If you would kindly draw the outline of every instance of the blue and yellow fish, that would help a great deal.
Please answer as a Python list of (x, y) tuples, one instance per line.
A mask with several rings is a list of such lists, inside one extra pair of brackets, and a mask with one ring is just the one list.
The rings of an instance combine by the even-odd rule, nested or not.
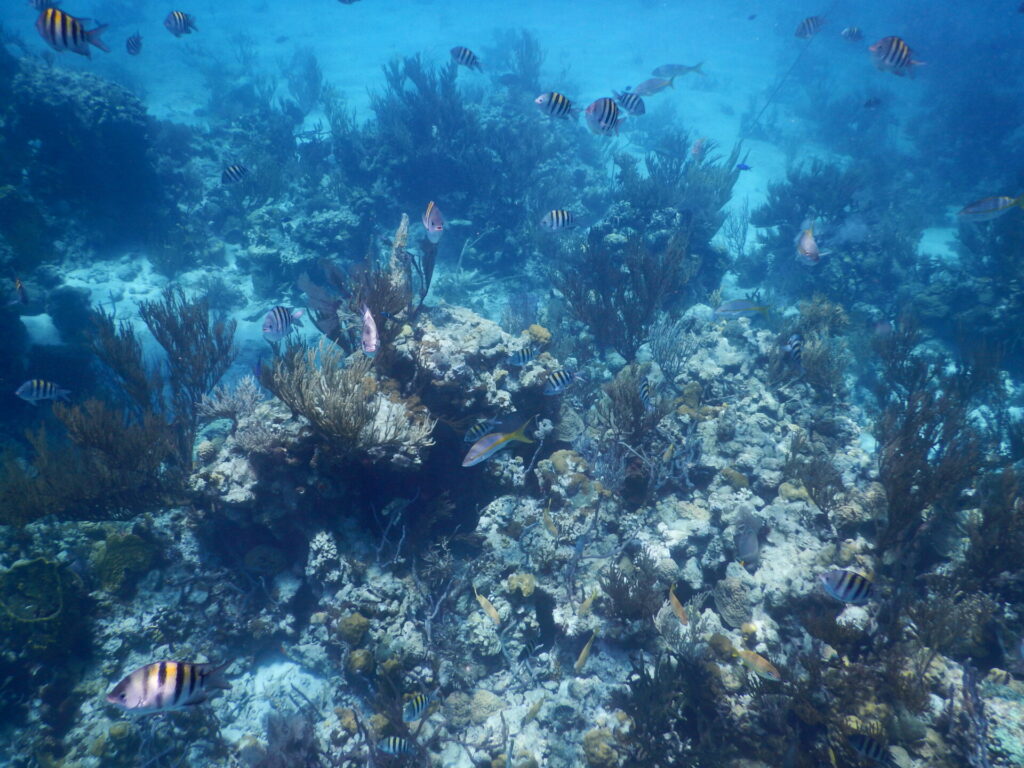
[(535, 442), (530, 438), (526, 436), (525, 431), (533, 417), (531, 417), (517, 429), (511, 432), (495, 432), (484, 435), (471, 446), (462, 463), (462, 467), (470, 467), (486, 461), (502, 450), (508, 447), (515, 441), (527, 443)]

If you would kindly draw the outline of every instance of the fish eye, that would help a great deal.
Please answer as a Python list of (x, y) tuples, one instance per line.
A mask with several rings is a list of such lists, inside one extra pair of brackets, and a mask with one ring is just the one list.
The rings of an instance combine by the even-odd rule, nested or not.
[(120, 700), (125, 701), (127, 697), (126, 698), (126, 693), (124, 693), (122, 692), (119, 696)]

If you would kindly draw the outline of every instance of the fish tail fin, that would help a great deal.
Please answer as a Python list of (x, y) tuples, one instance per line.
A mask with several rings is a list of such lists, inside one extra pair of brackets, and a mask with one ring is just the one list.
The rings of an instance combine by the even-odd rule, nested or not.
[(235, 659), (233, 656), (221, 664), (210, 669), (207, 674), (206, 684), (207, 688), (231, 689), (231, 684), (225, 679), (224, 674), (227, 669), (234, 663)]
[(694, 66), (692, 71), (703, 76), (707, 74), (702, 71), (703, 60)]
[(669, 78), (668, 88), (669, 87), (670, 87), (674, 89), (674, 80), (675, 80), (677, 76), (673, 76)]
[(509, 439), (527, 443), (531, 443), (536, 442), (525, 434), (525, 430), (535, 417), (535, 415), (529, 418), (524, 424), (509, 435)]
[(100, 35), (110, 26), (106, 24), (101, 24), (94, 29), (86, 32), (88, 42), (106, 52), (111, 52), (111, 49), (101, 40)]

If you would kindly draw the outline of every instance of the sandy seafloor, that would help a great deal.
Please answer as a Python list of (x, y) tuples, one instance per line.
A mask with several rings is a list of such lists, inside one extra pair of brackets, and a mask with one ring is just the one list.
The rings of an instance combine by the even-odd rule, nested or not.
[[(189, 2), (177, 5), (119, 0), (69, 0), (61, 6), (70, 13), (110, 24), (102, 36), (113, 52), (95, 51), (91, 59), (65, 53), (57, 57), (58, 66), (91, 71), (121, 83), (142, 97), (152, 116), (202, 127), (207, 94), (196, 62), (196, 51), (208, 51), (232, 61), (238, 36), (247, 37), (261, 69), (279, 78), (279, 95), (288, 96), (281, 72), (299, 48), (314, 52), (327, 82), (340, 91), (360, 120), (369, 117), (369, 92), (383, 88), (382, 65), (394, 58), (421, 53), (428, 62), (444, 64), (453, 45), (464, 45), (478, 52), (487, 71), (487, 54), (500, 30), (527, 29), (535, 35), (545, 53), (545, 88), (566, 91), (580, 106), (648, 78), (652, 69), (663, 63), (704, 64), (705, 77), (686, 75), (673, 88), (648, 99), (648, 114), (638, 120), (674, 120), (695, 136), (709, 137), (725, 149), (742, 138), (752, 170), (741, 175), (729, 205), (759, 205), (771, 181), (785, 178), (786, 167), (814, 156), (837, 158), (828, 148), (799, 140), (814, 103), (790, 107), (811, 92), (807, 73), (827, 78), (825, 88), (849, 90), (850, 98), (861, 98), (865, 88), (885, 92), (911, 110), (922, 91), (909, 79), (884, 76), (873, 68), (866, 47), (872, 40), (895, 31), (926, 41), (933, 7), (921, 0), (895, 5), (887, 2), (775, 3), (741, 0), (721, 2), (604, 0), (600, 2), (446, 2), (442, 0), (363, 0), (348, 6), (334, 0)], [(154, 296), (165, 281), (136, 253), (98, 254), (67, 275), (67, 283), (91, 290), (93, 302), (111, 304), (111, 296), (131, 303)], [(18, 0), (2, 16), (4, 26), (26, 38), (31, 50), (49, 51), (33, 28), (34, 10)], [(741, 136), (741, 118), (753, 104), (763, 105), (789, 67), (796, 64), (764, 119), (772, 128), (754, 138)], [(953, 235), (951, 211), (937, 211), (933, 226), (922, 239), (921, 251), (953, 258), (947, 244)], [(254, 305), (239, 312), (242, 351), (263, 347), (259, 336), (260, 308)], [(162, 25), (171, 7), (194, 15), (199, 32), (175, 39)], [(800, 18), (826, 12), (827, 27), (809, 44), (792, 34)], [(36, 344), (57, 342), (47, 317), (23, 318)], [(136, 30), (143, 34), (143, 55), (133, 58), (124, 51), (124, 40)], [(865, 41), (851, 44), (841, 39), (838, 31), (852, 23), (864, 27)], [(623, 149), (643, 152), (631, 142), (628, 124), (616, 140)], [(489, 84), (487, 76), (465, 70), (459, 77)], [(984, 20), (984, 8), (957, 10)], [(121, 318), (133, 314), (126, 305), (116, 307)], [(306, 119), (310, 126), (322, 117), (313, 111)], [(191, 281), (187, 273), (178, 277), (187, 288)], [(838, 157), (839, 161), (856, 163), (858, 158)], [(926, 76), (942, 76), (937, 66)], [(586, 131), (581, 119), (575, 130)]]

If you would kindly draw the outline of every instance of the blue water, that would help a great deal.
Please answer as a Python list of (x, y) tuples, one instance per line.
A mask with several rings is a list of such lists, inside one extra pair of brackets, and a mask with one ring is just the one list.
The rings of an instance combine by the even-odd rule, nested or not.
[[(0, 14), (0, 399), (0, 766), (669, 766), (935, 764), (924, 731), (954, 766), (1024, 765), (1017, 676), (1024, 674), (1020, 588), (1024, 242), (1022, 7), (1008, 0), (944, 6), (925, 2), (392, 2), (201, 2), (183, 7), (128, 0), (65, 0), (54, 14), (14, 0)], [(685, 65), (671, 84), (648, 84), (644, 113), (595, 120), (613, 95), (637, 88), (665, 64)], [(844, 601), (820, 581), (838, 568), (873, 579), (871, 599)], [(82, 56), (36, 22), (56, 17), (75, 38), (104, 26)], [(554, 90), (573, 102), (568, 119), (546, 116), (534, 100)], [(193, 16), (195, 32), (174, 37), (163, 21), (173, 9)], [(223, 662), (229, 690), (186, 681)], [(105, 697), (125, 678), (146, 706)], [(456, 66), (452, 47), (470, 48), (481, 67)], [(405, 723), (408, 700), (424, 694), (423, 719)], [(887, 65), (868, 47), (896, 46)], [(125, 41), (137, 31), (143, 50), (130, 56)]]

